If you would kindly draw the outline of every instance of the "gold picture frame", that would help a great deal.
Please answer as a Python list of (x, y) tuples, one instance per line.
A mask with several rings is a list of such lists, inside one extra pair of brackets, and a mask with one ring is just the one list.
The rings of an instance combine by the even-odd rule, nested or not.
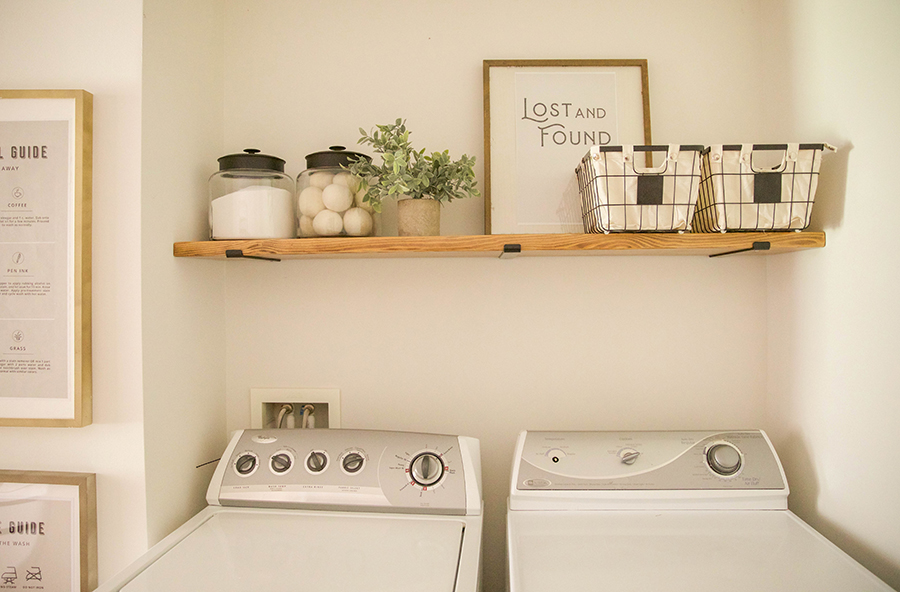
[(7, 237), (0, 248), (0, 426), (82, 427), (92, 423), (91, 300), (92, 150), (93, 95), (85, 90), (0, 90), (0, 228)]
[(80, 592), (90, 592), (98, 586), (98, 567), (96, 474), (90, 473), (0, 470), (0, 548), (3, 559), (0, 563), (0, 585), (11, 585), (19, 589), (41, 586), (45, 590)]
[(485, 182), (484, 234), (502, 234), (583, 232), (580, 203), (574, 172), (581, 157), (593, 144), (651, 144), (648, 61), (644, 59), (574, 59), (570, 60), (483, 60)]

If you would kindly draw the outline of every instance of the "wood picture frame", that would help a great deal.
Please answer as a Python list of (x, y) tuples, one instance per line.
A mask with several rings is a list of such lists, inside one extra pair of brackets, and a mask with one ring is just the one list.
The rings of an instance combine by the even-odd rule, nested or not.
[(76, 592), (90, 592), (98, 586), (98, 567), (96, 475), (91, 473), (0, 470), (0, 558), (0, 586)]
[(0, 244), (0, 426), (82, 427), (92, 422), (91, 315), (92, 118), (92, 94), (83, 90), (0, 90), (0, 230), (6, 236)]
[(574, 59), (570, 60), (483, 60), (485, 180), (485, 234), (513, 234), (583, 232), (580, 201), (574, 172), (581, 157), (595, 144), (651, 144), (648, 61), (644, 59)]

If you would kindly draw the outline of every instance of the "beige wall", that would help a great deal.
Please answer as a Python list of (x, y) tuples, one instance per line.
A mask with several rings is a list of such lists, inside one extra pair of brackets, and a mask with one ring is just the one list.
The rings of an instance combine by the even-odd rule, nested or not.
[(224, 263), (173, 258), (172, 243), (187, 237), (202, 237), (207, 228), (207, 180), (222, 149), (222, 16), (221, 1), (144, 0), (143, 96), (142, 229), (144, 415), (148, 528), (149, 542), (153, 544), (205, 506), (205, 491), (216, 464), (195, 467), (219, 457), (227, 441), (223, 395), (225, 390)]
[(900, 478), (895, 453), (900, 444), (897, 422), (900, 417), (900, 366), (896, 363), (900, 345), (900, 310), (897, 305), (900, 260), (894, 236), (900, 213), (896, 175), (895, 143), (900, 132), (900, 40), (895, 33), (900, 25), (900, 6), (896, 2), (871, 0), (853, 3), (795, 0), (782, 7), (786, 61), (782, 62), (788, 84), (786, 121), (790, 134), (835, 143), (841, 150), (824, 165), (813, 225), (828, 232), (825, 250), (768, 260), (769, 359), (768, 422), (791, 484), (791, 508), (894, 587), (900, 588)]
[(3, 2), (0, 23), (0, 83), (4, 88), (85, 89), (93, 94), (93, 336), (93, 425), (83, 428), (0, 428), (1, 467), (7, 469), (92, 472), (97, 474), (100, 581), (110, 577), (146, 548), (147, 537), (145, 509), (141, 371), (141, 191), (141, 2), (132, 0), (58, 2), (37, 0), (30, 2)]

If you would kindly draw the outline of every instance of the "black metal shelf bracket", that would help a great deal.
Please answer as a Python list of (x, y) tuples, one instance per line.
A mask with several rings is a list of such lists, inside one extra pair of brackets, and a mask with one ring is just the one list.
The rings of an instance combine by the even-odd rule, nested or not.
[(508, 259), (516, 257), (521, 254), (522, 249), (520, 244), (503, 244), (503, 250), (498, 258), (503, 259)]
[(726, 252), (713, 254), (709, 255), (710, 258), (725, 256), (752, 251), (768, 251), (771, 247), (771, 243), (768, 241), (754, 241), (750, 247)]
[(280, 262), (282, 259), (261, 256), (245, 255), (241, 249), (229, 249), (225, 251), (226, 258), (240, 258), (253, 259), (267, 261)]

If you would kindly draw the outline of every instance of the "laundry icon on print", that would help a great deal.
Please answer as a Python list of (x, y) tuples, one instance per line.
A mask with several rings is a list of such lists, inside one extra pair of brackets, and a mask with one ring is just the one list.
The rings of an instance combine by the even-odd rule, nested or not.
[(42, 575), (40, 567), (33, 567), (30, 569), (26, 569), (26, 581), (42, 581)]
[(8, 566), (6, 571), (0, 574), (0, 578), (3, 584), (14, 584), (18, 576), (15, 566)]

